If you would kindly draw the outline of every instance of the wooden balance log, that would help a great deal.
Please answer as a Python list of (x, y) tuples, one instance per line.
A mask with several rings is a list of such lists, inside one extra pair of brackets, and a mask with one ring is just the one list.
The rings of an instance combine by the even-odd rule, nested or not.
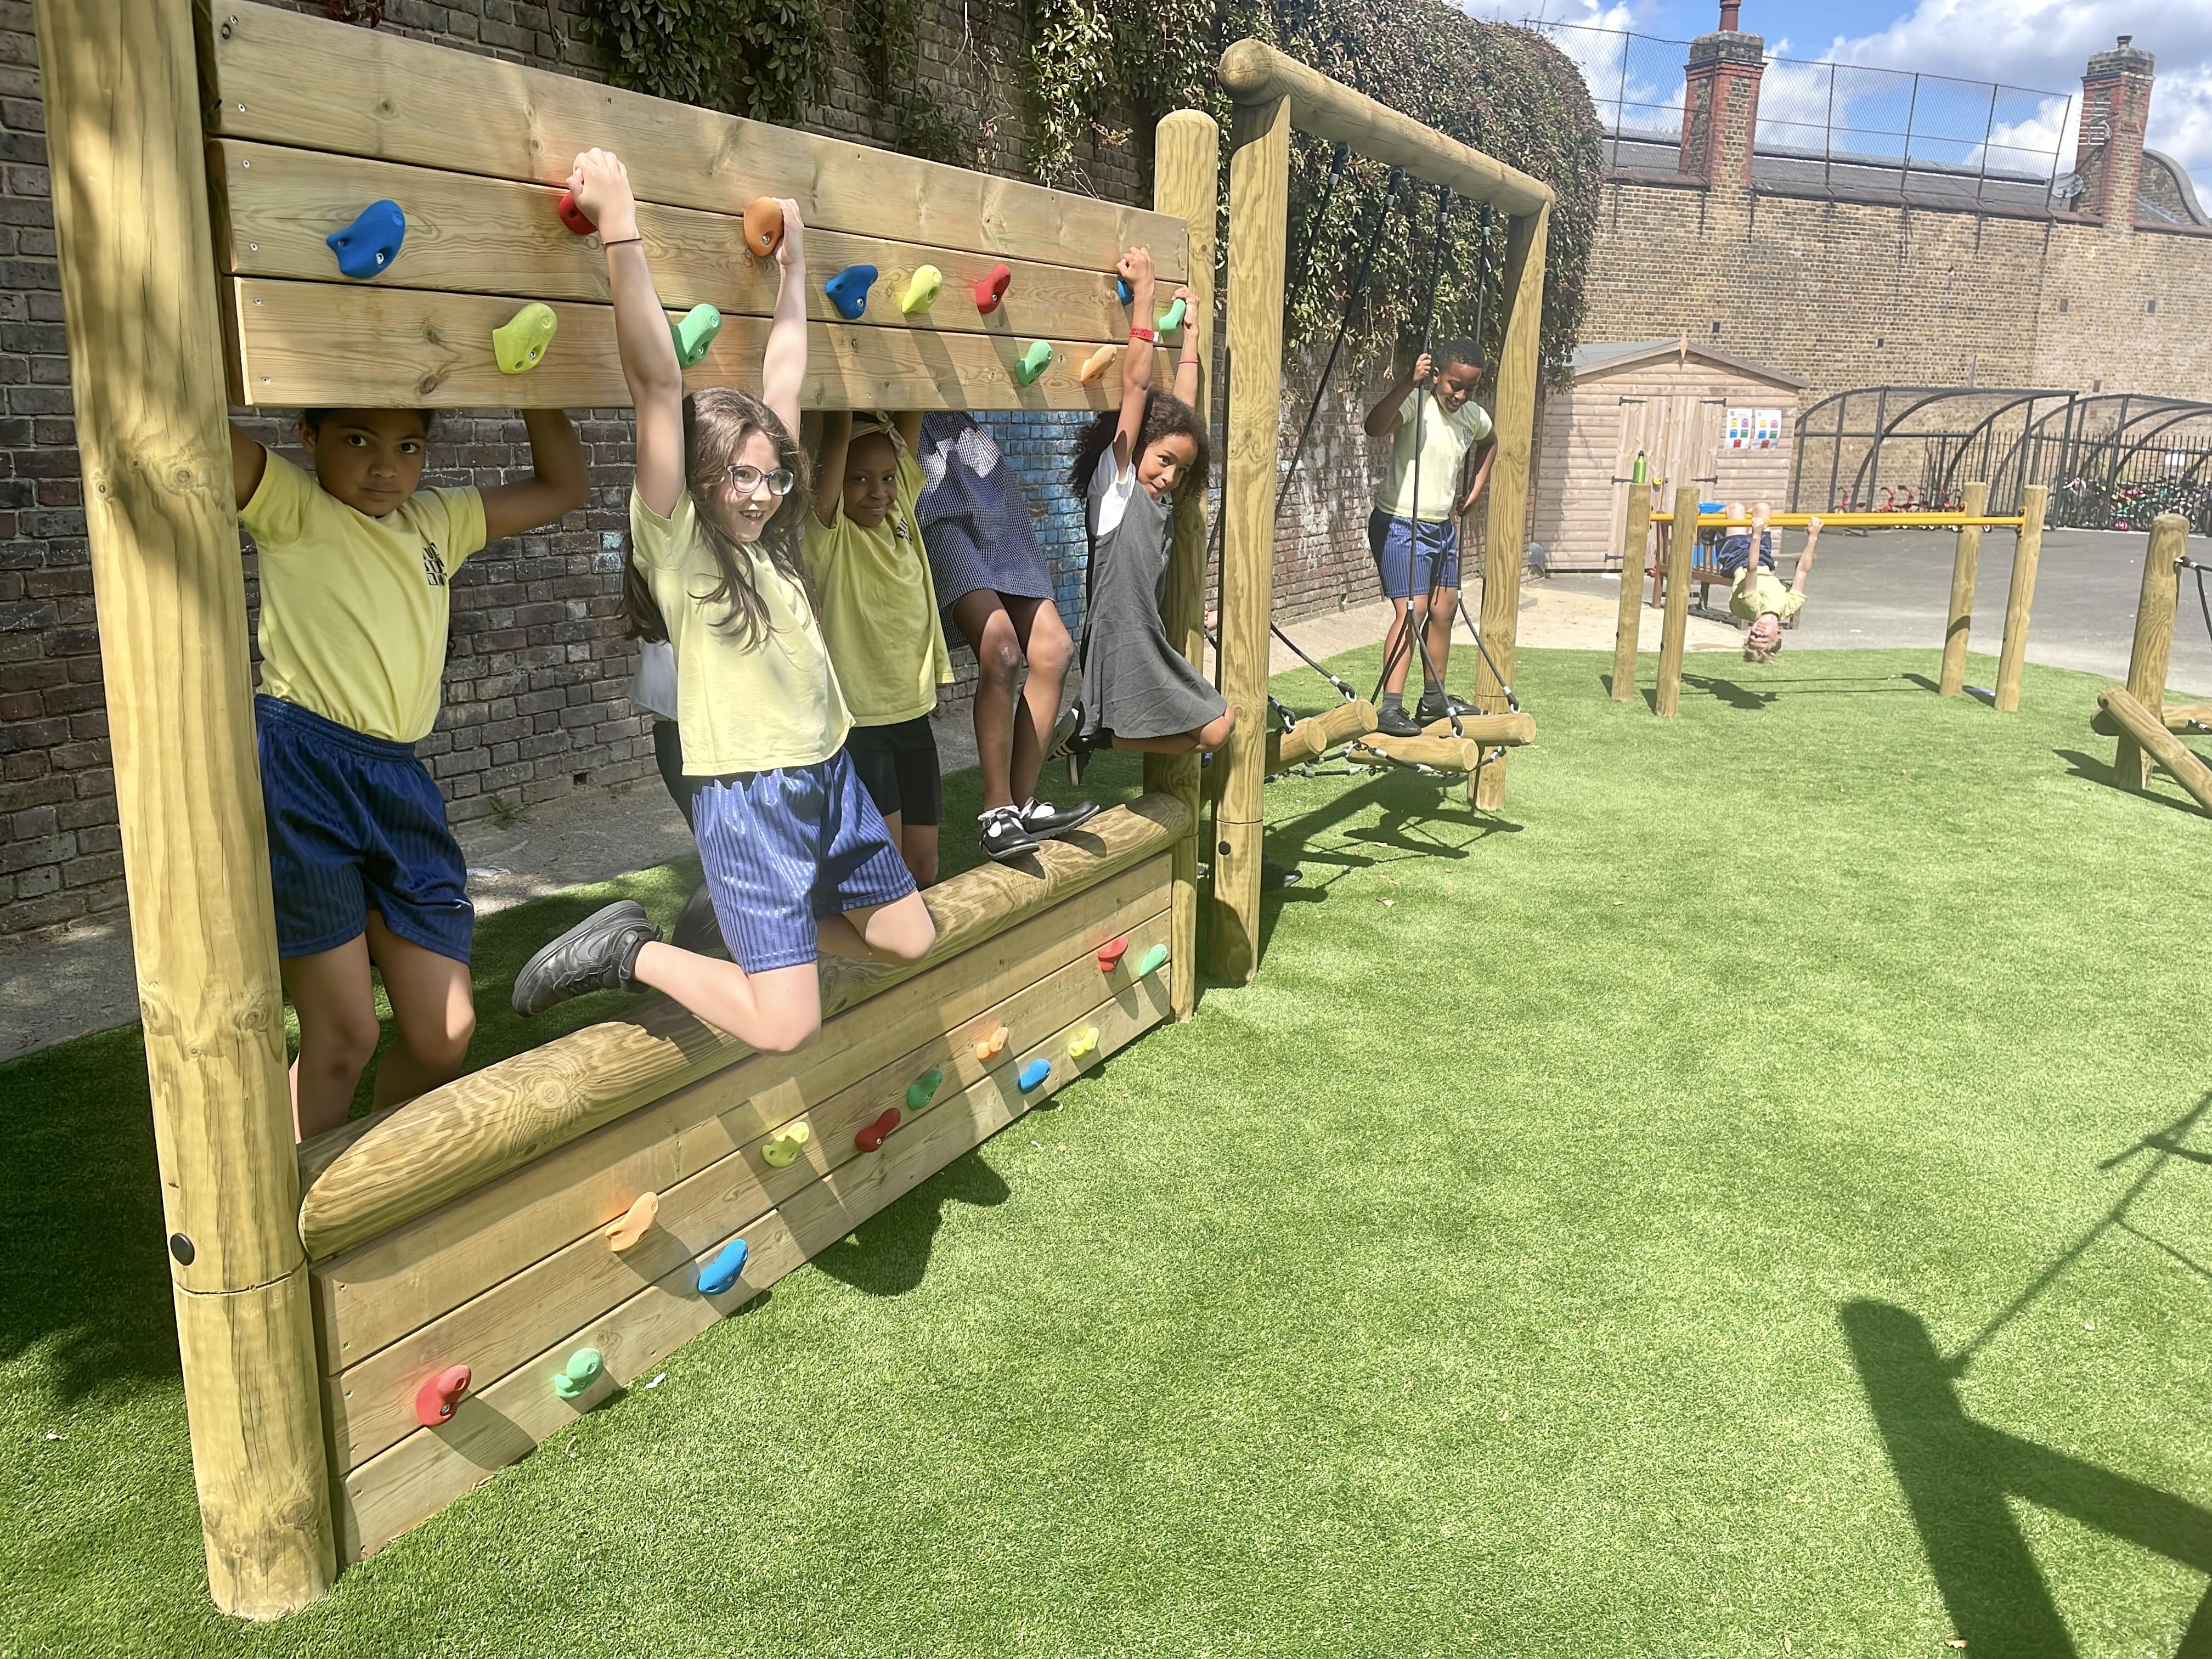
[[(2165, 705), (2162, 710), (2164, 726), (2170, 733), (2212, 730), (2212, 702)], [(2101, 704), (2089, 721), (2091, 730), (2101, 737), (2116, 738), (2123, 734), (2124, 728), (2117, 718)]]
[(1351, 750), (1355, 759), (1371, 755), (1402, 764), (1426, 766), (1433, 769), (1472, 773), (1480, 766), (1485, 745), (1473, 738), (1455, 739), (1449, 737), (1428, 736), (1401, 738), (1374, 732), (1358, 739)]
[(2179, 742), (2160, 720), (2124, 688), (2112, 687), (2098, 693), (2099, 708), (2173, 777), (2209, 812), (2212, 812), (2212, 768)]
[(1363, 699), (1346, 702), (1323, 714), (1305, 718), (1288, 731), (1272, 735), (1269, 771), (1316, 758), (1340, 744), (1376, 732), (1378, 715), (1371, 702)]
[(1461, 715), (1458, 732), (1455, 732), (1449, 716), (1426, 724), (1423, 731), (1425, 738), (1462, 738), (1480, 744), (1484, 749), (1522, 746), (1535, 743), (1536, 729), (1533, 716), (1521, 711), (1486, 714)]

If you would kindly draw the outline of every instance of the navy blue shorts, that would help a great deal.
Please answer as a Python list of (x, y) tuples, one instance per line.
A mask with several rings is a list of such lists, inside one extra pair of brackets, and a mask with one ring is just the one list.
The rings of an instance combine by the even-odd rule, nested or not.
[[(1750, 534), (1747, 532), (1725, 536), (1717, 543), (1715, 566), (1723, 574), (1733, 575), (1742, 571), (1749, 561)], [(1762, 568), (1771, 570), (1777, 568), (1771, 544), (1771, 532), (1762, 535), (1760, 544), (1760, 564)]]
[(1425, 596), (1437, 587), (1457, 589), (1461, 586), (1457, 526), (1453, 521), (1419, 522), (1419, 551), (1415, 551), (1415, 521), (1377, 510), (1370, 513), (1369, 544), (1388, 598), (1408, 599)]
[(823, 917), (895, 902), (916, 890), (915, 881), (846, 750), (813, 765), (702, 779), (694, 799), (695, 834), (718, 921), (735, 962), (750, 974), (814, 962), (818, 953), (817, 921)]
[(280, 957), (298, 957), (336, 948), (364, 933), (368, 910), (376, 909), (392, 934), (451, 959), (469, 963), (474, 920), (463, 855), (449, 829), (441, 791), (410, 744), (372, 738), (277, 698), (255, 696), (258, 749), (269, 840)]

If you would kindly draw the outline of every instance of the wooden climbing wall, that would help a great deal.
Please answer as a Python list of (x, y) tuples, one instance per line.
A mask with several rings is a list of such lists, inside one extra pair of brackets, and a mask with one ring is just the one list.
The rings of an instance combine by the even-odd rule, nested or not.
[[(206, 57), (209, 173), (234, 404), (263, 406), (604, 407), (626, 404), (599, 240), (571, 234), (556, 210), (574, 155), (595, 145), (621, 153), (641, 203), (639, 222), (663, 300), (678, 316), (704, 301), (724, 313), (720, 338), (688, 378), (694, 385), (756, 382), (778, 276), (743, 243), (742, 211), (761, 195), (795, 198), (807, 223), (810, 408), (1086, 410), (1118, 404), (1117, 373), (1084, 387), (1077, 372), (1099, 347), (1124, 341), (1132, 319), (1117, 297), (1112, 268), (1126, 246), (1149, 245), (1166, 283), (1188, 276), (1189, 232), (1181, 219), (782, 129), (260, 4), (216, 5)], [(345, 279), (325, 239), (380, 199), (398, 203), (408, 227), (398, 258), (372, 280)], [(542, 363), (525, 374), (502, 374), (493, 357), (490, 332), (532, 301), (551, 306), (559, 330)], [(845, 321), (822, 291), (825, 280), (856, 264), (878, 268), (863, 319)], [(901, 311), (908, 277), (922, 264), (940, 269), (945, 288), (927, 312)], [(971, 289), (1001, 262), (1012, 272), (1002, 304), (982, 314)], [(1014, 366), (1036, 340), (1054, 346), (1053, 363), (1032, 386), (1020, 386)]]

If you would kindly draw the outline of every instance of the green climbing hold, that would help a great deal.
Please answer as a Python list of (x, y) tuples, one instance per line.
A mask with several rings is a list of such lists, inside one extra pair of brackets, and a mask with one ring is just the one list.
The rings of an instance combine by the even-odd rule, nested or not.
[(1155, 945), (1144, 957), (1138, 965), (1137, 975), (1139, 978), (1146, 977), (1165, 964), (1169, 959), (1169, 948), (1164, 943)]
[(942, 272), (935, 265), (924, 264), (915, 270), (901, 302), (902, 312), (908, 314), (927, 310), (934, 301), (942, 290)]
[(1187, 301), (1178, 297), (1167, 312), (1158, 319), (1158, 331), (1164, 335), (1174, 331), (1183, 325), (1188, 311)]
[(940, 1068), (932, 1067), (911, 1082), (905, 1095), (908, 1111), (920, 1111), (929, 1103), (943, 1080), (944, 1073)]
[(696, 366), (710, 349), (722, 325), (722, 316), (713, 305), (702, 304), (694, 307), (678, 322), (671, 325), (672, 339), (681, 366), (687, 369)]
[(554, 1383), (556, 1394), (563, 1400), (574, 1400), (588, 1390), (602, 1376), (604, 1370), (603, 1356), (596, 1348), (584, 1347), (573, 1354), (562, 1371), (556, 1374)]
[(500, 370), (508, 376), (526, 373), (539, 364), (557, 329), (557, 319), (550, 307), (541, 302), (526, 305), (507, 323), (492, 331), (493, 351)]
[(1015, 367), (1016, 379), (1024, 387), (1033, 385), (1050, 365), (1054, 356), (1050, 343), (1040, 340), (1031, 344)]

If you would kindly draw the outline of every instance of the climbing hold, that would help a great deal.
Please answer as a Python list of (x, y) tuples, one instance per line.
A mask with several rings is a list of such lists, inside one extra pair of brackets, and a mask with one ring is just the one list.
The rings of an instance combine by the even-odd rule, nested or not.
[(703, 303), (694, 307), (680, 321), (671, 325), (672, 338), (681, 366), (687, 369), (694, 367), (704, 357), (717, 336), (723, 322), (720, 312), (711, 305)]
[(902, 1112), (896, 1107), (887, 1109), (876, 1119), (858, 1131), (854, 1138), (854, 1144), (860, 1151), (871, 1152), (878, 1150), (888, 1135), (897, 1127), (902, 1120)]
[(768, 1139), (762, 1151), (763, 1161), (770, 1166), (777, 1168), (787, 1167), (796, 1160), (801, 1150), (811, 1139), (811, 1127), (804, 1121), (795, 1121), (786, 1126)]
[(1187, 302), (1179, 296), (1158, 321), (1158, 331), (1164, 335), (1173, 331), (1182, 325), (1188, 313)]
[(555, 335), (558, 320), (549, 305), (534, 302), (524, 307), (506, 324), (491, 332), (495, 361), (501, 373), (511, 375), (526, 373), (538, 364)]
[(1133, 304), (1134, 296), (1133, 287), (1126, 277), (1117, 275), (1115, 279), (1117, 296), (1120, 303), (1125, 307)]
[(1003, 1051), (1009, 1038), (1009, 1029), (1002, 1024), (998, 1026), (988, 1036), (975, 1042), (974, 1050), (976, 1060), (986, 1062)]
[(774, 198), (763, 197), (756, 199), (748, 205), (743, 216), (744, 234), (749, 250), (757, 257), (766, 258), (773, 254), (780, 245), (784, 234), (784, 219), (781, 204)]
[(994, 265), (989, 272), (973, 285), (974, 298), (980, 313), (987, 315), (995, 312), (1010, 286), (1012, 273), (1009, 266), (1002, 263)]
[(824, 292), (841, 316), (847, 320), (859, 320), (866, 313), (869, 289), (878, 278), (878, 268), (870, 264), (856, 264), (845, 269), (825, 283)]
[(588, 235), (596, 233), (597, 226), (576, 204), (572, 192), (565, 191), (560, 196), (557, 204), (557, 213), (564, 225), (574, 234), (579, 236)]
[(1116, 345), (1109, 343), (1099, 347), (1082, 365), (1079, 374), (1079, 380), (1081, 385), (1087, 386), (1096, 384), (1117, 358), (1119, 349)]
[(1016, 366), (1016, 377), (1019, 384), (1024, 387), (1033, 385), (1050, 365), (1054, 356), (1053, 349), (1049, 343), (1040, 340), (1032, 343)]
[(907, 1108), (909, 1111), (920, 1111), (929, 1103), (943, 1080), (944, 1073), (940, 1068), (932, 1067), (914, 1080), (908, 1086), (906, 1096)]
[(605, 1227), (602, 1232), (616, 1252), (624, 1251), (635, 1245), (652, 1227), (656, 1218), (659, 1202), (658, 1193), (649, 1190), (639, 1195), (623, 1215)]
[(470, 1367), (456, 1365), (434, 1375), (422, 1383), (415, 1397), (415, 1409), (418, 1422), (427, 1427), (434, 1427), (450, 1419), (459, 1401), (466, 1393), (472, 1379)]
[(602, 1354), (596, 1348), (584, 1347), (572, 1355), (562, 1370), (555, 1375), (554, 1386), (557, 1395), (563, 1400), (574, 1400), (585, 1393), (604, 1373), (604, 1363)]
[(732, 1241), (714, 1260), (701, 1269), (697, 1279), (697, 1288), (702, 1295), (717, 1295), (729, 1289), (737, 1280), (746, 1261), (750, 1249), (745, 1240), (740, 1237)]
[(352, 279), (373, 278), (389, 267), (400, 251), (406, 230), (405, 215), (398, 204), (388, 199), (377, 201), (364, 210), (348, 228), (325, 239), (335, 254), (341, 273)]
[(1168, 946), (1164, 943), (1154, 945), (1141, 960), (1136, 970), (1139, 978), (1147, 976), (1166, 963), (1169, 958)]
[(941, 271), (934, 265), (924, 264), (915, 270), (901, 302), (902, 312), (909, 314), (926, 310), (933, 304), (941, 291), (943, 280)]
[(1079, 1059), (1096, 1050), (1100, 1036), (1099, 1030), (1095, 1026), (1087, 1026), (1070, 1038), (1068, 1048), (1070, 1059)]
[(1128, 939), (1125, 935), (1115, 939), (1101, 946), (1096, 954), (1100, 971), (1110, 974), (1121, 960), (1128, 947)]
[(1034, 1091), (1048, 1079), (1051, 1070), (1050, 1061), (1040, 1056), (1025, 1066), (1018, 1075), (1018, 1086), (1024, 1093)]

